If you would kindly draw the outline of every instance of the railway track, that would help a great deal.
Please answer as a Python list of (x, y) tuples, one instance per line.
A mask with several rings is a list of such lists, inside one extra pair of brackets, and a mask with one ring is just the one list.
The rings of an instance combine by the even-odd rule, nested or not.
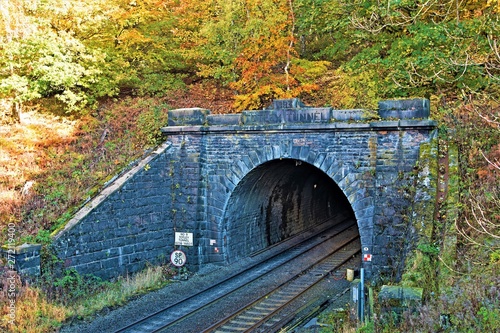
[[(214, 306), (223, 299), (241, 293), (251, 285), (257, 284), (264, 276), (269, 275), (288, 264), (295, 262), (299, 258), (315, 251), (319, 251), (325, 254), (320, 257), (315, 256), (308, 267), (303, 268), (288, 281), (282, 283), (272, 292), (267, 294), (273, 298), (280, 296), (292, 300), (291, 296), (283, 296), (287, 294), (292, 296), (294, 288), (300, 284), (305, 283), (304, 276), (315, 276), (319, 278), (331, 271), (333, 266), (338, 265), (352, 257), (360, 248), (358, 231), (355, 221), (347, 220), (310, 239), (303, 240), (290, 249), (280, 251), (268, 258), (211, 286), (164, 308), (116, 331), (114, 333), (137, 332), (177, 332), (175, 327), (187, 319), (209, 307)], [(214, 326), (206, 332), (222, 329), (224, 325), (248, 309), (246, 307), (230, 315), (216, 327)], [(335, 259), (327, 265), (328, 258), (333, 253), (342, 254), (342, 258)], [(253, 303), (256, 307), (260, 298), (256, 298)], [(272, 308), (265, 303), (259, 307)], [(266, 316), (272, 318), (272, 312)], [(295, 295), (300, 289), (295, 289)], [(280, 301), (275, 304), (281, 304), (285, 304)], [(347, 245), (348, 249), (344, 249)]]
[(276, 318), (275, 315), (286, 307), (293, 301), (304, 294), (318, 283), (325, 277), (360, 251), (360, 244), (351, 240), (345, 246), (341, 246), (320, 262), (312, 265), (302, 274), (295, 277), (289, 281), (283, 284), (268, 294), (262, 296), (253, 303), (236, 311), (232, 314), (214, 325), (203, 331), (203, 333), (223, 333), (246, 332), (253, 332), (258, 328), (269, 333), (271, 328), (275, 331), (278, 327), (274, 325), (282, 319)]
[[(344, 290), (340, 290), (337, 294), (332, 297), (326, 295), (321, 298), (313, 298), (302, 306), (293, 308), (291, 312), (281, 314), (272, 318), (269, 322), (257, 329), (257, 332), (267, 333), (274, 332), (294, 332), (294, 330), (308, 323), (312, 319), (320, 314), (350, 290), (350, 288), (345, 288)], [(265, 331), (260, 330), (264, 327)]]

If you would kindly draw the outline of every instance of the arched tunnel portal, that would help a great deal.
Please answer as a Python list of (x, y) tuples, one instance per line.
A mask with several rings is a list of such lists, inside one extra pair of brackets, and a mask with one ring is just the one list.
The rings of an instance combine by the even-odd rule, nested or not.
[[(54, 236), (53, 245), (59, 259), (82, 274), (93, 274), (105, 279), (139, 271), (149, 264), (161, 263), (178, 246), (185, 246), (188, 269), (199, 270), (205, 265), (230, 263), (305, 231), (337, 224), (347, 218), (355, 219), (360, 237), (363, 269), (371, 280), (397, 280), (406, 264), (406, 255), (415, 249), (423, 223), (432, 218), (436, 178), (432, 171), (436, 156), (436, 122), (428, 118), (430, 113), (429, 101), (424, 99), (381, 101), (377, 117), (370, 111), (307, 107), (296, 99), (276, 101), (270, 109), (244, 111), (239, 114), (211, 114), (207, 109), (193, 108), (168, 111), (168, 125), (160, 129), (168, 139), (153, 152), (105, 186), (102, 192), (83, 206)], [(176, 244), (176, 232), (192, 233), (192, 240), (186, 244)]]
[(327, 223), (332, 226), (347, 219), (355, 219), (353, 210), (345, 195), (336, 183), (321, 170), (306, 162), (294, 159), (279, 159), (269, 161), (254, 168), (240, 181), (232, 193), (226, 206), (222, 229), (224, 234), (224, 254), (226, 263), (230, 263), (298, 234), (311, 228)]

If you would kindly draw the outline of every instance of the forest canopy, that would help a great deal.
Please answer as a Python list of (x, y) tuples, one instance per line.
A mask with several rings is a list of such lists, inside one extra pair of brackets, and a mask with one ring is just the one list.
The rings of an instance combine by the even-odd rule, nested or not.
[(211, 0), (95, 0), (77, 1), (55, 0), (2, 0), (0, 27), (0, 98), (11, 102), (14, 115), (27, 103), (46, 98), (57, 100), (68, 113), (78, 114), (97, 106), (100, 99), (107, 96), (128, 95), (160, 97), (193, 82), (211, 80), (231, 90), (234, 96), (234, 110), (263, 108), (274, 98), (299, 97), (321, 104), (347, 108), (374, 106), (378, 99), (423, 96), (441, 101), (460, 99), (472, 95), (498, 96), (500, 75), (500, 33), (499, 20), (500, 2), (496, 0), (395, 0), (379, 1), (357, 0)]

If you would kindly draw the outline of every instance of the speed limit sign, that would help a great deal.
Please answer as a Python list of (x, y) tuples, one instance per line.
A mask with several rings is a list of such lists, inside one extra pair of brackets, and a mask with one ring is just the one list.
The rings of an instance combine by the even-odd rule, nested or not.
[(184, 252), (180, 250), (176, 250), (171, 253), (170, 260), (173, 265), (177, 267), (181, 267), (185, 264), (186, 260), (186, 256)]

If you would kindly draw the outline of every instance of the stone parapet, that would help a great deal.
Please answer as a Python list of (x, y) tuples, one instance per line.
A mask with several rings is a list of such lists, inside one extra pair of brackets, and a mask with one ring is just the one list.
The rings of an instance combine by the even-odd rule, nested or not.
[(210, 110), (199, 108), (185, 108), (181, 109), (172, 110), (168, 111), (168, 125), (171, 126), (196, 125), (202, 125), (206, 124), (207, 117), (210, 113)]
[(168, 126), (223, 126), (228, 125), (253, 126), (305, 124), (323, 124), (343, 122), (363, 122), (367, 123), (378, 118), (385, 120), (428, 119), (430, 113), (429, 100), (425, 99), (394, 100), (380, 101), (378, 110), (350, 109), (343, 110), (326, 107), (319, 108), (306, 106), (299, 99), (287, 99), (283, 100), (275, 100), (270, 107), (263, 110), (249, 110), (233, 114), (211, 115), (210, 110), (199, 108), (189, 108), (169, 110)]
[(355, 122), (313, 123), (305, 124), (301, 123), (246, 125), (242, 124), (238, 125), (233, 125), (222, 123), (211, 126), (169, 126), (161, 128), (162, 133), (166, 135), (181, 134), (198, 134), (217, 133), (221, 134), (228, 133), (254, 133), (256, 132), (267, 133), (271, 132), (276, 133), (281, 132), (285, 133), (310, 131), (319, 132), (326, 131), (349, 132), (372, 131), (395, 131), (416, 129), (421, 130), (430, 129), (434, 129), (437, 125), (436, 121), (427, 119), (421, 120), (408, 119), (408, 120), (390, 120), (367, 122)]
[(430, 115), (430, 103), (428, 99), (417, 98), (417, 99), (390, 100), (382, 101), (378, 102), (378, 113), (382, 119), (427, 119)]

